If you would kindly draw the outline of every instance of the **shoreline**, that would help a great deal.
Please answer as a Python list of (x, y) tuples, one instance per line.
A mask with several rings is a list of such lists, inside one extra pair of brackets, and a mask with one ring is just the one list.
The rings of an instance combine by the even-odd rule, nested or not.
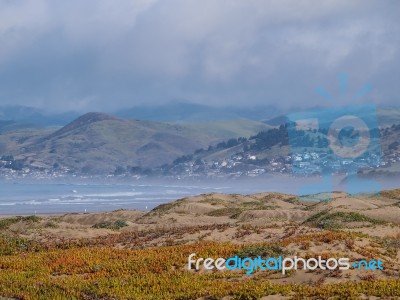
[[(179, 197), (165, 201), (159, 202), (148, 209), (139, 209), (127, 207), (125, 208), (119, 208), (107, 210), (89, 211), (90, 210), (82, 211), (58, 211), (52, 212), (14, 213), (0, 212), (0, 219), (4, 218), (21, 216), (22, 217), (32, 216), (45, 217), (58, 217), (66, 215), (80, 215), (103, 214), (108, 214), (120, 211), (124, 211), (139, 212), (144, 214), (156, 209), (161, 206), (166, 205), (187, 199), (194, 199), (203, 197), (207, 197), (211, 195), (220, 195), (223, 197), (239, 197), (244, 198), (262, 194), (269, 194), (282, 195), (297, 199), (301, 203), (306, 205), (315, 204), (322, 202), (326, 202), (332, 196), (333, 200), (336, 196), (333, 195), (346, 195), (347, 198), (360, 197), (372, 197), (381, 193), (390, 193), (394, 191), (400, 190), (400, 188), (378, 192), (363, 192), (352, 194), (350, 194), (342, 190), (338, 190), (331, 192), (320, 192), (303, 195), (297, 195), (288, 193), (284, 193), (272, 191), (262, 192), (256, 192), (251, 194), (237, 193), (229, 193), (214, 191), (207, 193), (202, 193), (195, 195), (191, 195)], [(147, 207), (144, 202), (140, 204)]]

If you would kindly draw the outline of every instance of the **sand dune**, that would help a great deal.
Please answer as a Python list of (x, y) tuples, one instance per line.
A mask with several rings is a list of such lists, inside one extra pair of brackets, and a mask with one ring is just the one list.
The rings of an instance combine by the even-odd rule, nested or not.
[[(111, 212), (83, 214), (69, 214), (58, 216), (42, 216), (39, 222), (33, 224), (21, 221), (11, 224), (6, 230), (35, 238), (48, 235), (65, 238), (75, 238), (83, 236), (92, 237), (123, 232), (153, 230), (160, 227), (169, 228), (223, 224), (228, 224), (233, 227), (248, 226), (270, 226), (276, 224), (295, 224), (312, 228), (323, 228), (327, 226), (335, 226), (339, 228), (358, 228), (376, 226), (382, 226), (387, 223), (400, 224), (400, 201), (394, 197), (390, 198), (385, 195), (356, 195), (352, 196), (342, 192), (334, 192), (328, 198), (326, 194), (320, 194), (299, 198), (293, 195), (274, 193), (259, 193), (251, 195), (225, 194), (214, 193), (179, 199), (170, 203), (163, 204), (148, 212), (128, 210), (120, 210)], [(309, 218), (321, 213), (325, 214), (312, 222), (308, 222)], [(113, 228), (115, 222), (122, 222), (121, 228)], [(315, 201), (321, 198), (325, 201)]]
[[(306, 272), (302, 270), (294, 272), (288, 276), (282, 276), (276, 273), (268, 274), (254, 274), (254, 278), (261, 276), (266, 280), (280, 284), (325, 285), (353, 281), (384, 279), (397, 279), (400, 275), (400, 199), (394, 191), (380, 195), (350, 195), (340, 192), (312, 195), (299, 198), (293, 195), (273, 193), (261, 193), (250, 195), (229, 195), (214, 193), (179, 199), (170, 203), (163, 204), (148, 212), (125, 210), (101, 213), (77, 214), (70, 214), (51, 216), (0, 218), (0, 229), (3, 234), (23, 237), (53, 247), (63, 244), (85, 246), (137, 249), (206, 242), (224, 242), (239, 245), (283, 245), (287, 255), (312, 256), (323, 255), (343, 256), (355, 259), (380, 259), (385, 262), (385, 271), (371, 274), (361, 270), (348, 270), (346, 274), (339, 272)], [(285, 299), (280, 295), (273, 295), (261, 299)]]

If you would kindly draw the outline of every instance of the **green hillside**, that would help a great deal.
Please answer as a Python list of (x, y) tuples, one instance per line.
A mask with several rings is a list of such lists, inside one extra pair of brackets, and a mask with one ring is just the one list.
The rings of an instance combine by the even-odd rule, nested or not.
[(89, 113), (80, 117), (58, 130), (50, 129), (22, 130), (0, 134), (0, 155), (11, 154), (26, 165), (44, 169), (59, 168), (69, 169), (75, 172), (94, 173), (111, 173), (119, 166), (124, 168), (131, 166), (146, 168), (156, 167), (173, 161), (178, 157), (191, 153), (200, 148), (204, 148), (228, 138), (240, 136), (249, 136), (270, 126), (258, 122), (245, 120), (202, 123), (186, 125), (182, 124), (173, 124), (148, 121), (128, 120), (101, 113)]
[(198, 148), (208, 146), (208, 144), (214, 142), (213, 138), (198, 133), (179, 125), (172, 125), (153, 122), (135, 121), (129, 121), (98, 113), (90, 113), (81, 117), (62, 128), (48, 135), (39, 138), (31, 142), (27, 141), (16, 152), (18, 158), (24, 160), (30, 165), (41, 167), (50, 168), (55, 165), (69, 168), (76, 171), (82, 171), (86, 173), (98, 173), (111, 172), (118, 166), (139, 166), (144, 168), (153, 167), (171, 161), (182, 154), (189, 153)]
[(217, 121), (207, 122), (191, 123), (185, 124), (185, 126), (192, 129), (217, 138), (226, 138), (224, 139), (243, 137), (249, 137), (259, 132), (268, 130), (273, 127), (262, 122), (254, 121), (246, 119), (236, 119), (238, 120), (233, 120)]

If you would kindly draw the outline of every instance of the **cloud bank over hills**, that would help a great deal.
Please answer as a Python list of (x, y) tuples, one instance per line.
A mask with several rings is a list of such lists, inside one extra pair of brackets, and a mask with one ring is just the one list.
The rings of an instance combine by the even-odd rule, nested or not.
[[(216, 105), (265, 105), (277, 103), (282, 106), (315, 106), (324, 101), (314, 92), (316, 86), (323, 85), (335, 95), (339, 94), (337, 75), (343, 71), (349, 74), (349, 97), (366, 83), (371, 83), (375, 91), (359, 101), (370, 101), (385, 105), (397, 102), (397, 89), (395, 78), (399, 78), (399, 24), (400, 4), (396, 1), (311, 1), (179, 1), (119, 1), (117, 5), (110, 0), (56, 2), (47, 0), (1, 1), (0, 8), (0, 104), (16, 104), (38, 107), (58, 112), (76, 110), (83, 112), (93, 110), (112, 111), (145, 103), (158, 104), (174, 100)], [(349, 99), (345, 97), (337, 103), (346, 103)]]

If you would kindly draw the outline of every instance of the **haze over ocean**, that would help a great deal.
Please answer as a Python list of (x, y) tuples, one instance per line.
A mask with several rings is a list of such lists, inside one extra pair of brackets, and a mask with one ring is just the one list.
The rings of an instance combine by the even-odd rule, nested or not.
[[(170, 202), (177, 199), (206, 193), (250, 194), (269, 191), (274, 192), (299, 194), (306, 183), (312, 187), (307, 193), (316, 193), (329, 192), (323, 185), (319, 185), (320, 179), (316, 177), (312, 178), (299, 178), (283, 175), (285, 176), (272, 176), (263, 178), (242, 180), (201, 181), (197, 182), (190, 181), (182, 182), (151, 182), (141, 181), (129, 183), (123, 182), (108, 183), (100, 182), (91, 182), (81, 183), (77, 182), (63, 183), (52, 181), (38, 182), (18, 181), (0, 181), (0, 215), (21, 215), (75, 212), (99, 212), (125, 209), (150, 210), (162, 203)], [(398, 178), (393, 178), (380, 181), (382, 189), (397, 188)], [(345, 186), (342, 182), (342, 176), (335, 179), (335, 186), (339, 189)], [(362, 183), (357, 188), (359, 192), (366, 192), (369, 188)]]

